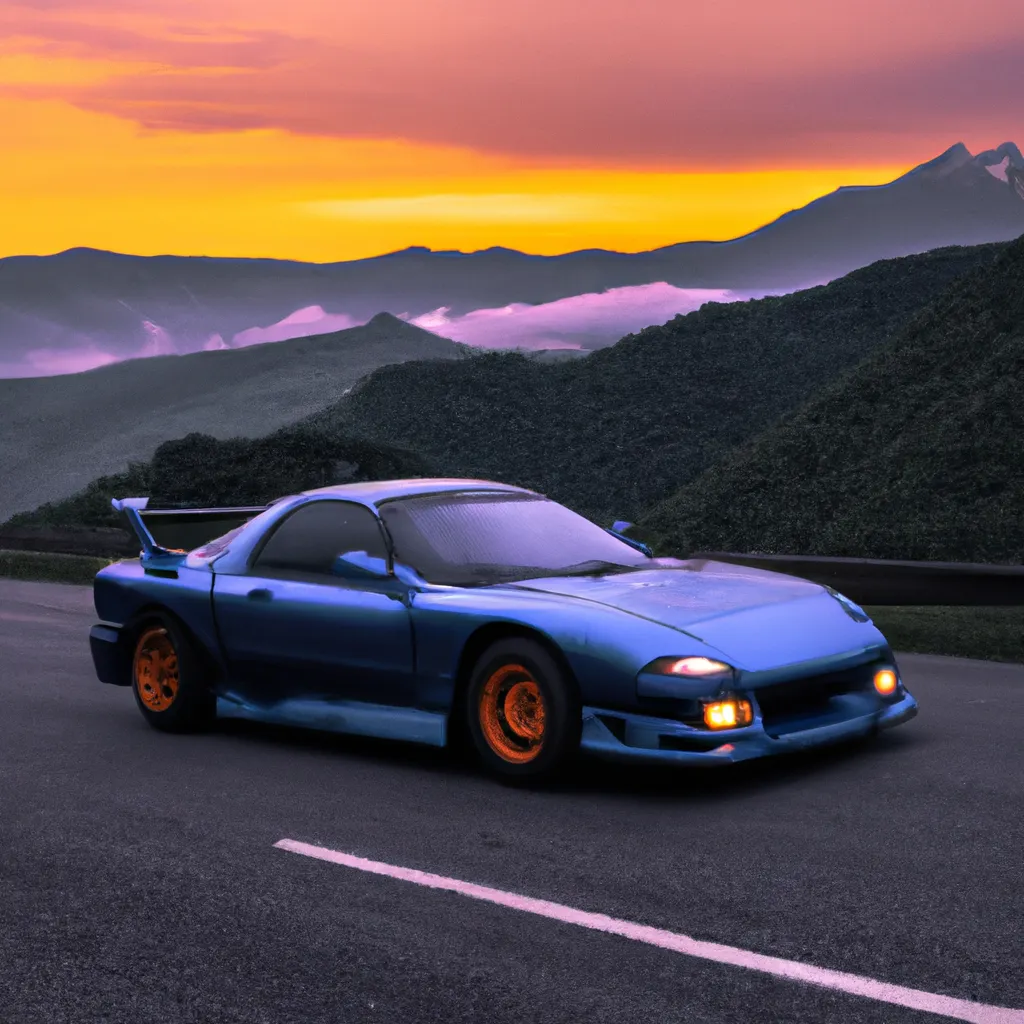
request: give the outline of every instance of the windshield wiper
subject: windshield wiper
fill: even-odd
[[[602,560],[590,560],[573,564],[563,569],[551,570],[551,574],[559,576],[608,575],[631,571],[641,568],[640,566],[618,563]]]
[[[596,559],[581,562],[558,568],[539,566],[515,566],[490,563],[469,563],[458,566],[460,573],[466,573],[467,577],[456,581],[442,581],[447,585],[492,585],[502,583],[524,581],[532,579],[569,576],[616,574],[639,569],[643,566],[629,565]]]
[[[491,563],[467,563],[456,566],[460,574],[466,575],[458,580],[444,581],[444,585],[489,585],[531,577],[535,574],[545,573],[550,571],[543,567],[513,566]]]

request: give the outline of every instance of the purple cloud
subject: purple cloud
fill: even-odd
[[[527,349],[562,348],[579,349],[606,345],[651,324],[666,322],[678,314],[694,311],[706,302],[729,302],[751,297],[750,293],[739,293],[721,289],[682,289],[661,282],[644,285],[616,288],[600,293],[584,294],[538,305],[514,304],[501,308],[476,310],[461,316],[449,318],[444,307],[409,321],[444,337],[482,348],[520,348]]]
[[[404,313],[401,318],[451,340],[486,349],[585,349],[607,345],[648,325],[664,323],[678,314],[694,311],[706,302],[740,301],[768,294],[711,289],[681,289],[662,282],[575,296],[534,306],[518,303],[502,308],[477,310],[451,318],[444,307],[412,319]],[[320,305],[300,309],[272,325],[251,327],[235,334],[228,343],[220,334],[210,334],[204,342],[187,346],[156,323],[142,321],[147,337],[143,345],[116,354],[91,341],[72,340],[67,348],[39,348],[28,351],[20,360],[0,364],[0,377],[46,376],[79,372],[127,359],[246,347],[347,329],[367,322],[344,313],[327,313]]]
[[[245,347],[249,345],[280,341],[298,337],[329,333],[353,327],[367,321],[359,321],[346,314],[327,314],[319,304],[297,310],[280,321],[267,327],[255,327],[244,330],[234,335],[230,347]],[[229,347],[221,341],[220,347]]]
[[[68,349],[56,348],[38,348],[29,351],[19,360],[0,363],[0,378],[16,378],[50,376],[82,372],[120,361],[122,357],[101,349],[97,345],[91,344]]]

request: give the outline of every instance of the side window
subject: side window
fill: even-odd
[[[321,500],[303,506],[286,518],[273,533],[257,556],[253,567],[255,572],[270,575],[331,575],[333,564],[339,553],[355,550],[364,551],[373,556],[386,557],[387,552],[380,527],[374,514],[364,507],[353,502],[334,500]]]

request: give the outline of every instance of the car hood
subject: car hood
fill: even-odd
[[[857,621],[823,586],[803,579],[761,569],[708,560],[672,561],[674,565],[604,576],[549,577],[522,581],[508,586],[600,604],[677,629],[724,653],[738,669],[758,670],[847,651],[884,642],[884,638],[870,622]]]

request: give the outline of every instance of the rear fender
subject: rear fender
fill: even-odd
[[[94,583],[94,601],[98,615],[103,624],[118,626],[123,632],[123,643],[133,644],[133,634],[139,624],[156,613],[168,613],[178,620],[200,648],[206,651],[213,667],[221,673],[226,672],[226,665],[213,618],[212,592],[214,575],[208,566],[194,567],[179,565],[172,575],[155,575],[138,561],[123,561],[107,567],[97,574]]]

